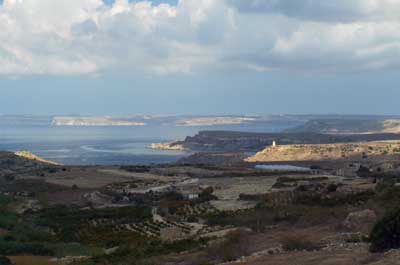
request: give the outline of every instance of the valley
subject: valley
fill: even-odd
[[[3,211],[0,215],[0,254],[19,264],[24,265],[23,257],[30,254],[37,264],[65,264],[78,265],[101,264],[189,264],[289,264],[294,257],[299,264],[323,264],[341,260],[342,264],[390,264],[400,253],[396,251],[384,256],[368,251],[374,243],[368,239],[376,222],[397,204],[399,163],[396,155],[398,142],[382,142],[344,143],[317,145],[286,145],[270,147],[253,156],[237,158],[228,163],[212,163],[194,158],[177,163],[160,165],[106,166],[64,166],[46,161],[26,152],[15,154],[3,151],[0,156],[0,200]],[[302,165],[305,170],[299,171],[286,167],[264,168],[256,166],[265,163],[290,163]],[[230,156],[229,153],[216,153],[220,156]],[[348,151],[348,156],[342,157],[343,150]]]
[[[189,136],[183,141],[151,146],[155,148],[188,151],[188,155],[172,163],[97,165],[65,165],[44,159],[30,152],[0,152],[0,257],[18,265],[25,265],[29,256],[31,264],[61,265],[124,264],[144,265],[265,264],[291,264],[294,258],[299,265],[327,264],[372,265],[394,264],[400,255],[396,239],[386,239],[397,234],[396,230],[380,230],[383,224],[396,218],[400,195],[400,137],[394,133],[333,133],[295,132],[265,133],[230,131],[201,131],[194,136]]]

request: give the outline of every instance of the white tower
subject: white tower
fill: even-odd
[[[276,142],[275,139],[272,143],[272,147],[276,147]]]

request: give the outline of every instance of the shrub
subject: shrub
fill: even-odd
[[[242,256],[246,256],[250,254],[249,247],[249,239],[245,232],[241,231],[234,231],[229,233],[223,241],[213,246],[208,248],[207,253],[209,257],[216,261],[220,262],[224,262],[236,260]]]
[[[386,188],[381,186],[380,188],[382,189],[377,195],[374,199],[374,202],[381,206],[390,211],[397,209],[397,208],[400,203],[400,188],[398,187],[392,186],[386,187]]]
[[[8,230],[13,229],[18,222],[18,219],[16,215],[9,213],[0,213],[0,228],[6,229]]]
[[[337,190],[338,186],[338,185],[334,183],[330,183],[327,187],[327,191],[331,193],[331,192],[335,192]]]
[[[28,254],[40,256],[49,256],[53,255],[53,251],[50,249],[40,244],[32,243],[7,242],[1,242],[0,240],[0,255],[15,255]]]
[[[345,242],[350,243],[355,243],[368,242],[369,239],[368,236],[364,235],[360,233],[351,233],[345,237]]]
[[[37,218],[36,224],[40,226],[49,227],[55,231],[58,239],[67,242],[75,242],[79,240],[79,232],[86,222],[97,219],[105,219],[128,222],[138,222],[151,218],[151,209],[147,207],[139,207],[134,206],[115,208],[93,209],[85,211],[82,211],[77,208],[61,206],[55,206],[55,207],[42,210],[39,214]]]
[[[4,256],[0,256],[0,265],[12,265],[12,264],[11,260]]]
[[[364,166],[360,166],[360,167],[357,172],[356,172],[359,177],[361,177],[365,178],[370,176],[371,172],[369,168]],[[364,157],[364,153],[363,156],[363,158],[365,158],[367,157]]]
[[[320,244],[317,243],[310,240],[310,239],[303,235],[293,235],[285,237],[281,240],[282,248],[287,251],[309,251],[320,250],[321,248]]]
[[[400,248],[400,209],[398,209],[388,213],[380,220],[375,224],[370,235],[371,244],[370,249],[373,252],[381,252],[389,249],[393,249]]]
[[[12,202],[11,198],[4,196],[0,195],[0,212],[2,213],[6,212],[8,204]]]

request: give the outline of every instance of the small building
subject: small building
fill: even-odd
[[[393,163],[392,163],[387,162],[383,163],[373,166],[371,169],[373,172],[382,173],[393,171],[395,171],[395,167]]]
[[[310,173],[313,175],[318,175],[323,174],[323,171],[321,167],[317,165],[313,165],[311,166],[310,167]]]
[[[199,198],[201,191],[200,187],[197,185],[184,185],[186,186],[181,186],[177,188],[177,190],[185,199],[194,200]]]
[[[348,162],[350,163],[344,163],[343,167],[336,170],[336,175],[346,177],[357,177],[360,170],[364,169],[366,167],[364,167],[359,163],[354,163]]]

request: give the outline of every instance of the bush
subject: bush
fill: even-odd
[[[371,244],[370,249],[373,252],[381,252],[390,249],[395,249],[400,248],[400,209],[392,211],[387,214],[379,221],[375,224],[370,235]]]
[[[6,229],[9,230],[14,228],[18,222],[18,219],[16,215],[11,213],[7,213],[7,212],[5,213],[0,213],[0,228]]]
[[[67,242],[74,242],[79,241],[79,232],[86,222],[97,219],[105,219],[128,222],[139,222],[151,218],[151,209],[148,207],[139,207],[134,206],[115,208],[93,209],[85,211],[82,211],[77,208],[61,206],[57,206],[55,207],[46,209],[41,211],[37,219],[37,225],[52,228],[56,233],[58,239]]]
[[[0,240],[0,255],[22,255],[29,254],[37,256],[52,256],[54,252],[50,249],[40,244],[32,243],[7,242],[1,242]]]
[[[15,240],[21,242],[47,242],[52,241],[53,238],[51,234],[47,232],[31,226],[29,224],[25,223],[19,223],[15,225],[15,227],[9,233],[8,235],[9,239]]]
[[[374,202],[383,207],[387,210],[392,211],[396,209],[400,203],[400,188],[398,187],[390,186],[388,187],[380,187],[382,190],[375,196],[374,201]]]
[[[12,264],[11,260],[4,256],[0,256],[0,265],[12,265]]]
[[[293,236],[288,236],[284,238],[281,240],[282,248],[286,251],[312,251],[319,250],[322,248],[319,244],[312,241],[310,239],[303,235],[291,235]]]
[[[360,233],[351,233],[345,237],[345,242],[350,243],[355,243],[368,242],[369,239],[368,236],[364,235]]]
[[[215,261],[222,262],[234,261],[242,256],[246,256],[250,254],[249,248],[250,244],[249,239],[246,232],[240,231],[234,231],[229,233],[223,241],[219,243],[208,248],[207,255]]]
[[[338,187],[338,185],[334,183],[330,183],[327,187],[327,191],[331,193],[332,192],[336,192],[336,191]]]

